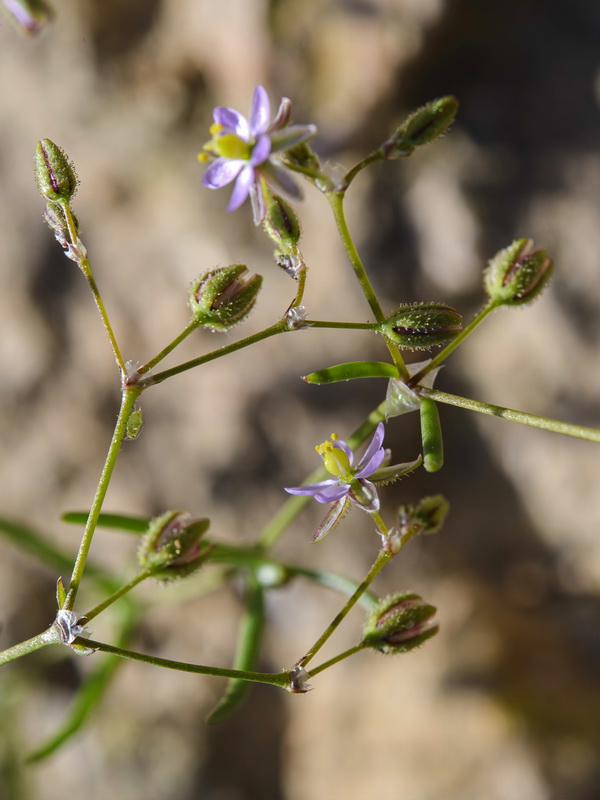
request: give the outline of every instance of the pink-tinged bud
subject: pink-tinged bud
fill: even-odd
[[[194,319],[199,326],[206,326],[217,331],[226,331],[245,319],[253,308],[262,284],[262,277],[258,275],[250,276],[246,266],[241,264],[213,269],[203,275],[192,284],[189,297],[189,302]]]
[[[142,568],[149,571],[154,578],[164,581],[185,577],[198,569],[204,562],[213,547],[202,540],[211,523],[208,519],[193,520],[187,512],[169,511],[151,521],[147,530],[142,539],[138,553],[138,559]]]
[[[430,102],[411,114],[403,124],[399,127],[391,138],[382,145],[382,150],[386,158],[391,159],[406,157],[412,154],[416,148],[429,143],[443,135],[448,129],[455,117],[458,107],[458,101],[453,96],[446,96]]]
[[[364,647],[392,654],[406,652],[417,647],[438,632],[439,626],[433,619],[437,609],[426,603],[418,594],[410,593],[397,593],[381,600],[371,614],[365,626],[362,643]]]
[[[52,202],[48,202],[44,214],[45,220],[54,233],[56,239],[63,249],[68,250],[71,243],[67,220],[63,209],[58,203]],[[76,232],[80,225],[75,214],[72,211],[71,214]]]
[[[382,334],[399,346],[410,349],[426,349],[453,339],[462,330],[462,316],[453,308],[444,304],[436,303],[413,303],[402,306],[382,323],[379,328]]]
[[[50,7],[42,0],[3,0],[4,5],[22,31],[28,34],[38,34],[42,29],[53,17],[53,13]]]
[[[42,196],[53,202],[69,201],[77,189],[77,179],[73,165],[61,148],[48,139],[43,139],[37,143],[35,158],[35,174],[38,188]]]
[[[531,251],[533,243],[531,239],[522,238],[515,241],[508,247],[498,252],[490,261],[484,275],[484,287],[490,298],[497,305],[519,305],[527,303],[538,297],[547,285],[553,272],[553,261],[544,250]]]

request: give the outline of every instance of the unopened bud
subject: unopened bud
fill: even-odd
[[[426,349],[453,339],[462,330],[462,317],[459,312],[447,305],[435,303],[415,303],[403,306],[381,324],[380,329],[384,336],[401,347],[412,349]]]
[[[39,190],[43,197],[53,202],[68,201],[73,195],[77,186],[77,179],[73,165],[61,148],[48,139],[43,139],[37,143],[35,158],[35,175]]]
[[[533,244],[532,239],[522,238],[515,241],[508,247],[498,252],[490,261],[484,275],[484,287],[490,298],[498,305],[519,305],[527,303],[538,297],[549,282],[553,269],[553,261],[544,250],[530,251]]]
[[[224,331],[228,330],[246,318],[255,304],[262,282],[262,277],[258,275],[248,277],[248,271],[245,265],[238,264],[212,270],[206,273],[193,283],[190,291],[189,302],[194,318],[198,325],[207,326],[217,331]]]
[[[320,172],[320,163],[317,156],[306,142],[303,142],[287,148],[282,155],[285,161],[300,167],[316,175]]]
[[[71,242],[67,220],[63,209],[60,204],[53,202],[48,202],[44,213],[44,217],[48,225],[54,232],[55,238],[64,249],[67,250]],[[71,214],[76,232],[80,225],[75,214],[72,211]]]
[[[157,579],[166,581],[187,576],[199,568],[213,548],[202,540],[210,524],[208,519],[193,520],[187,512],[169,511],[151,521],[147,530],[142,539],[138,553],[138,559],[142,568],[147,570]]]
[[[397,593],[381,600],[371,614],[365,626],[362,643],[364,647],[392,654],[406,652],[418,646],[438,632],[439,626],[433,619],[437,609],[433,606],[428,604],[416,593]]]
[[[301,233],[299,220],[292,208],[284,199],[277,195],[273,195],[269,193],[266,200],[266,214],[263,224],[264,230],[282,252],[286,253],[294,251],[298,243]]]
[[[405,540],[421,533],[426,534],[432,534],[438,532],[443,525],[449,511],[449,503],[441,494],[423,498],[416,504],[405,504],[399,507],[398,514],[400,535]]]
[[[410,115],[407,119],[396,131],[393,136],[382,145],[382,150],[386,158],[391,159],[405,157],[411,155],[417,147],[432,142],[446,132],[454,119],[458,108],[458,101],[452,95],[431,101]]]
[[[3,0],[4,5],[23,32],[30,34],[38,34],[46,24],[52,19],[53,13],[50,7],[42,0]]]

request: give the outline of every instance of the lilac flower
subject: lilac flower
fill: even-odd
[[[375,484],[388,483],[416,468],[421,462],[420,456],[416,461],[390,466],[383,466],[390,461],[390,451],[383,448],[384,424],[379,422],[371,441],[359,463],[354,467],[354,455],[347,443],[334,434],[325,442],[316,447],[317,452],[322,456],[325,468],[333,477],[314,484],[284,489],[290,494],[314,497],[317,502],[333,504],[312,540],[314,542],[322,540],[341,519],[352,502],[372,515],[379,511],[380,504]]]
[[[270,123],[270,105],[268,96],[263,86],[257,86],[254,92],[251,111],[249,120],[233,108],[217,106],[213,111],[214,122],[210,130],[213,138],[204,145],[202,153],[198,157],[201,162],[211,161],[202,179],[203,185],[215,190],[234,182],[234,188],[227,208],[227,212],[236,211],[250,195],[252,204],[255,224],[261,224],[266,212],[265,197],[265,180],[293,199],[299,199],[302,195],[298,187],[276,156],[316,135],[315,125],[289,125],[291,113],[291,100],[283,97],[275,119]]]

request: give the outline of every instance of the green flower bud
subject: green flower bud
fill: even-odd
[[[553,269],[553,261],[544,250],[530,251],[533,244],[532,239],[522,238],[515,241],[508,247],[498,252],[490,261],[484,275],[484,287],[490,298],[498,305],[519,305],[527,303],[538,297],[549,282]]]
[[[35,174],[38,188],[42,196],[53,202],[68,201],[73,195],[77,186],[77,179],[73,165],[61,148],[48,139],[43,139],[37,143],[35,158]]]
[[[380,332],[387,338],[401,347],[412,349],[426,349],[443,343],[454,338],[462,330],[462,317],[459,312],[447,305],[435,303],[415,303],[402,306],[380,325]]]
[[[66,251],[70,243],[70,237],[67,220],[63,209],[59,203],[53,202],[48,202],[44,214],[45,221],[54,232],[55,238]],[[78,220],[75,214],[70,212],[77,232],[79,228]]]
[[[151,521],[142,539],[138,553],[138,559],[142,568],[150,571],[153,577],[165,581],[187,576],[199,568],[206,559],[213,547],[203,542],[203,537],[210,524],[208,519],[192,520],[188,513],[179,511],[169,511]]]
[[[449,511],[449,503],[441,494],[422,498],[417,504],[405,504],[399,507],[398,512],[400,534],[405,540],[421,533],[426,534],[437,533],[443,525]]]
[[[206,326],[218,331],[227,331],[247,317],[254,305],[262,283],[262,277],[258,275],[247,278],[248,271],[245,265],[239,264],[210,270],[193,283],[190,291],[189,302],[194,318],[198,325]]]
[[[431,101],[410,115],[407,119],[396,131],[393,136],[382,145],[382,150],[386,158],[391,159],[405,157],[411,155],[417,147],[431,142],[438,138],[446,132],[454,119],[458,108],[458,101],[452,95]]]
[[[289,204],[279,196],[268,193],[266,200],[266,215],[263,223],[263,227],[266,233],[275,243],[282,253],[290,253],[295,251],[301,234],[300,224],[297,216]]]
[[[438,632],[439,626],[433,619],[437,609],[433,606],[429,605],[416,593],[397,593],[381,600],[370,615],[364,629],[362,643],[364,647],[392,654],[406,652],[418,646]]]
[[[320,172],[320,163],[317,156],[305,141],[294,146],[287,148],[282,154],[284,161],[303,168],[303,169],[308,170],[316,175]]]

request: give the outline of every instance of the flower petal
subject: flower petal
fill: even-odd
[[[285,491],[293,495],[308,496],[313,496],[328,487],[338,483],[337,479],[328,479],[318,483],[294,487],[285,488]]]
[[[384,425],[380,422],[376,427],[374,435],[365,452],[358,466],[361,472],[364,472],[366,467],[367,467],[373,458],[380,449],[384,438]],[[379,467],[384,456],[384,453],[383,453],[375,469]],[[359,475],[359,477],[363,477],[363,475]]]
[[[235,183],[227,209],[227,212],[231,212],[240,207],[247,198],[252,184],[254,180],[254,170],[252,166],[247,163],[240,172]]]
[[[285,126],[289,123],[291,116],[291,100],[286,97],[282,98],[276,115],[269,129],[269,132],[275,131]]]
[[[328,503],[339,500],[350,492],[350,487],[348,484],[336,482],[336,485],[327,488],[320,492],[315,494],[314,497],[317,502],[324,503]]]
[[[207,167],[202,179],[202,184],[207,187],[213,189],[218,189],[232,182],[239,174],[247,162],[240,160],[234,160],[218,158]]]
[[[249,142],[251,134],[250,127],[246,118],[236,110],[229,107],[223,107],[219,106],[214,109],[213,113],[213,117],[216,123],[222,126],[228,131],[237,135],[245,141]]]
[[[250,163],[255,166],[262,164],[269,156],[271,149],[271,141],[268,135],[262,134],[258,139],[251,153]]]
[[[381,448],[374,453],[374,455],[366,462],[364,456],[359,465],[359,469],[354,477],[359,478],[369,477],[380,468],[385,459],[386,453],[385,448]]]
[[[314,535],[311,541],[313,543],[322,541],[331,531],[342,518],[348,509],[350,500],[346,497],[341,499],[330,508]]]
[[[254,90],[250,119],[250,132],[255,137],[265,133],[269,125],[270,111],[270,102],[266,90],[260,85]]]

